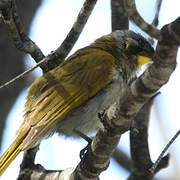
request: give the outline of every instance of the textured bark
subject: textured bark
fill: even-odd
[[[98,180],[99,174],[107,168],[109,164],[109,160],[115,149],[119,141],[121,134],[129,130],[132,124],[132,120],[136,115],[142,107],[151,97],[157,93],[157,92],[169,79],[176,66],[176,61],[177,51],[180,44],[180,35],[179,31],[180,23],[180,18],[178,18],[173,22],[164,26],[161,30],[157,31],[159,39],[158,44],[156,49],[156,53],[153,59],[154,63],[146,70],[144,74],[134,81],[131,85],[127,90],[120,102],[115,103],[112,105],[100,115],[102,122],[104,126],[97,133],[83,158],[76,168],[65,175],[64,171],[55,172],[51,172],[42,168],[26,169],[31,170],[33,176],[34,177],[30,179],[36,179],[52,177],[54,179],[60,179],[66,176],[70,180]],[[148,160],[148,166],[145,168],[143,173],[148,174],[148,179],[152,179],[156,172],[157,171],[151,172],[150,169],[150,164]],[[138,166],[142,166],[140,160],[135,158],[133,160],[133,164],[138,164]],[[139,176],[133,176],[133,180],[138,180]],[[149,158],[148,151],[146,151],[146,158]],[[146,141],[143,146],[148,148]],[[139,172],[135,169],[133,173],[136,174]]]
[[[128,15],[129,19],[133,21],[135,24],[149,35],[154,38],[159,39],[160,33],[160,31],[150,24],[149,24],[146,22],[145,21],[140,15],[136,8],[135,0],[124,0],[124,7],[125,5],[126,12]]]
[[[146,179],[147,180],[151,180],[154,173],[152,173],[148,170],[152,167],[153,163],[150,156],[148,142],[148,130],[150,117],[150,113],[153,101],[155,96],[151,99],[145,104],[137,114],[133,121],[130,132],[130,146],[132,163],[131,174],[128,180],[134,180],[139,179],[137,180],[142,180]],[[166,158],[162,158],[160,163],[159,164],[159,171],[163,168],[167,167],[169,158],[165,157]]]
[[[145,179],[151,179],[155,175],[156,171],[150,171],[152,163],[150,159],[148,146],[147,143],[147,135],[148,123],[144,124],[143,119],[145,115],[135,117],[139,111],[143,106],[169,79],[176,66],[176,61],[177,51],[180,44],[180,18],[178,18],[173,22],[165,26],[160,30],[144,21],[137,11],[135,5],[135,1],[131,0],[124,1],[126,10],[128,15],[136,24],[150,35],[158,39],[158,44],[156,49],[156,53],[153,59],[154,63],[148,68],[146,72],[135,81],[131,85],[123,96],[122,102],[117,102],[112,105],[101,114],[99,115],[104,126],[99,130],[81,161],[75,169],[71,169],[70,171],[49,171],[40,166],[34,165],[34,159],[36,151],[31,150],[26,152],[21,166],[20,176],[23,175],[23,179],[63,179],[66,175],[66,179],[75,180],[73,179],[92,180],[97,180],[101,172],[107,168],[109,164],[109,160],[117,145],[122,134],[130,129],[132,124],[132,120],[134,119],[137,126],[144,127],[145,130],[142,131],[139,137],[134,139],[131,137],[134,142],[133,143],[140,143],[142,149],[141,153],[142,157],[136,156],[138,152],[139,148],[134,144],[132,149],[133,170],[131,176],[133,180]],[[139,170],[144,172],[140,178],[139,174]],[[143,140],[142,144],[140,141],[141,137]],[[146,113],[146,115],[149,113],[149,108]],[[51,59],[51,56],[47,56]],[[68,175],[64,174],[67,172]],[[143,167],[143,169],[138,167]]]
[[[119,30],[124,30],[129,29],[129,20],[124,7],[124,0],[111,0],[111,17],[112,27],[112,31]]]

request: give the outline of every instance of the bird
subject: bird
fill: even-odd
[[[102,125],[98,117],[98,112],[106,108],[121,98],[129,83],[136,75],[139,70],[143,65],[153,61],[154,50],[150,43],[141,35],[130,30],[116,30],[109,34],[102,36],[89,45],[76,51],[73,55],[69,56],[65,61],[55,68],[45,73],[34,81],[28,90],[26,98],[24,120],[17,131],[15,139],[8,149],[4,153],[0,159],[0,176],[4,172],[9,165],[21,151],[26,151],[35,147],[40,143],[42,139],[47,138],[56,133],[70,137],[77,137],[77,131],[87,135],[99,129]]]

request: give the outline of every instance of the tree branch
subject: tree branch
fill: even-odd
[[[129,20],[126,14],[126,12],[124,6],[124,0],[111,0],[111,17],[112,31],[119,30],[124,30],[129,29]]]
[[[88,1],[90,0],[85,0],[85,1],[82,8],[81,9],[75,22],[73,26],[68,34],[61,45],[57,48],[56,52],[57,56],[57,64],[59,65],[66,57],[73,47],[82,31],[93,9],[97,1],[98,0],[94,0]],[[52,69],[54,68],[53,66]]]
[[[125,132],[130,129],[131,123],[136,114],[141,108],[157,91],[163,85],[168,81],[170,76],[174,70],[176,65],[176,58],[178,47],[180,44],[180,17],[173,22],[167,25],[162,28],[161,33],[162,39],[158,43],[154,59],[154,63],[145,71],[145,73],[132,83],[132,85],[128,88],[120,102],[117,102],[112,105],[100,115],[102,122],[104,126],[100,129],[94,138],[87,152],[72,174],[70,178],[71,180],[76,179],[90,180],[94,180],[98,179],[99,174],[107,168],[109,164],[109,160],[117,145],[119,141],[121,135]]]
[[[157,27],[159,23],[159,15],[162,3],[162,0],[157,0],[156,3],[156,10],[154,18],[151,24],[153,25],[151,26]],[[152,37],[150,35],[148,39],[149,41],[150,42],[152,43],[150,44],[154,44],[154,41]]]
[[[5,25],[6,23],[8,27],[12,38],[14,42],[16,48],[19,49],[19,50],[29,54],[34,58],[36,62],[39,62],[42,58],[43,60],[44,56],[39,47],[23,32],[19,16],[18,16],[16,8],[15,0],[11,0],[13,1],[7,1],[5,5],[4,3],[3,6],[0,6],[0,10],[2,14]],[[43,69],[43,65],[41,65],[42,70]]]
[[[131,174],[128,180],[144,180],[144,179],[148,180],[152,179],[153,174],[149,172],[149,168],[153,165],[149,152],[148,141],[148,130],[150,113],[152,105],[155,95],[143,106],[134,119],[131,127],[130,136],[130,140],[131,158],[133,163]],[[166,167],[168,163],[168,161],[167,160],[166,163]]]
[[[170,75],[173,71],[176,65],[176,58],[178,46],[180,45],[180,35],[179,31],[180,25],[180,18],[177,18],[175,21],[168,25],[166,25],[162,28],[161,32],[162,40],[158,42],[157,49],[156,47],[156,52],[153,65],[145,72],[143,76],[136,80],[138,81],[143,85],[141,88],[137,86],[138,94],[140,93],[141,94],[147,96],[143,93],[145,92],[149,93],[155,91],[153,90],[157,90],[158,86],[161,86],[168,81]],[[144,179],[152,179],[153,174],[149,169],[152,163],[148,154],[149,154],[147,145],[146,146],[146,152],[144,156],[142,150],[144,149],[140,148],[136,149],[134,154],[133,155],[134,159],[133,163],[135,167],[134,171],[131,175],[129,179],[134,180],[139,179],[137,180]],[[158,167],[158,170],[167,166],[168,162],[168,156],[164,158],[163,158],[161,162],[161,166]],[[145,136],[146,130],[143,134],[143,132],[139,133],[140,135]],[[145,160],[147,156],[147,164],[143,164],[145,163],[144,158]],[[143,126],[137,125],[137,127],[141,128]],[[135,142],[138,144],[136,145],[141,144],[142,146],[142,141],[141,143]],[[144,92],[139,92],[142,88]],[[135,118],[136,122],[137,124],[137,118],[136,120]],[[141,158],[140,155],[140,151],[141,153]],[[143,159],[143,163],[141,160]]]
[[[154,63],[146,70],[144,74],[135,81],[131,85],[122,96],[121,101],[117,102],[112,105],[106,110],[100,116],[103,126],[98,132],[94,138],[87,152],[72,174],[70,179],[94,180],[98,179],[99,174],[107,168],[109,164],[109,160],[117,145],[119,141],[121,134],[129,130],[133,119],[137,113],[148,100],[150,98],[158,91],[160,87],[168,81],[170,76],[174,70],[176,66],[176,61],[177,51],[180,44],[180,17],[173,22],[163,27],[161,31],[146,23],[144,25],[140,25],[140,27],[147,31],[152,30],[151,34],[160,39],[159,40],[156,50],[155,58],[153,59]],[[126,6],[131,16],[137,15],[135,11],[130,13],[129,8],[130,3],[135,9],[135,4],[131,3],[135,1],[131,1],[127,0]],[[44,177],[48,171],[43,169],[39,178]],[[144,21],[139,15],[139,23]],[[36,169],[33,169],[32,173],[40,172]],[[3,12],[3,17],[6,17],[6,11]],[[56,57],[53,57],[58,59],[55,53],[52,54]],[[0,6],[2,11],[3,11],[2,7],[0,1]]]
[[[38,67],[41,67],[44,73],[54,68],[64,61],[64,60],[74,45],[83,29],[95,5],[97,1],[98,0],[90,0],[92,1],[85,0],[84,4],[80,11],[76,21],[65,39],[59,48],[55,51],[45,57],[44,56],[38,46],[30,39],[26,36],[21,27],[19,18],[16,12],[16,9],[15,2],[10,0],[9,1],[5,1],[1,0],[0,3],[0,11],[3,13],[1,14],[4,21],[8,26],[10,30],[12,38],[13,38],[15,46],[19,49],[31,55],[37,63],[35,66],[28,70],[17,76],[11,80],[0,86],[0,89],[6,87],[11,84],[20,79],[33,70]]]
[[[136,113],[140,110],[144,103],[155,94],[160,87],[167,82],[171,74],[174,70],[176,65],[176,59],[178,47],[180,44],[180,34],[176,33],[176,37],[178,41],[174,41],[174,33],[172,33],[172,27],[179,25],[180,18],[170,24],[163,27],[161,31],[163,39],[159,41],[154,59],[154,64],[140,77],[136,81],[132,83],[131,88],[127,89],[126,93],[121,101],[113,104],[106,110],[101,118],[102,123],[103,121],[104,128],[99,130],[92,142],[91,147],[88,152],[85,156],[85,160],[81,161],[76,170],[78,173],[79,177],[83,178],[91,176],[92,180],[100,174],[100,171],[104,170],[107,166],[109,161],[107,154],[111,155],[114,150],[113,149],[118,142],[121,134],[125,132],[129,129],[131,124],[131,120],[135,117]],[[168,43],[165,43],[167,36],[171,39]],[[92,172],[93,167],[96,173]],[[105,146],[103,142],[107,142]],[[111,143],[109,143],[111,138]],[[99,168],[97,171],[97,167]]]
[[[0,89],[4,88],[10,85],[18,80],[23,79],[21,78],[25,78],[23,77],[28,74],[41,65],[51,59],[49,56],[46,56],[46,57],[36,64],[36,65],[20,74],[14,78],[7,82],[1,85],[0,84]]]
[[[150,169],[151,172],[154,173],[158,171],[159,171],[159,164],[160,166],[162,159],[165,157],[163,157],[166,152],[171,145],[180,134],[180,129],[173,137],[165,147],[161,153],[156,161]],[[166,158],[169,156],[165,156]]]
[[[0,10],[5,23],[7,24],[14,42],[16,48],[26,53],[29,53],[34,59],[37,63],[41,61],[43,58],[47,58],[43,62],[39,64],[44,73],[56,67],[63,61],[70,51],[74,45],[83,29],[95,5],[97,1],[98,0],[90,0],[92,1],[85,0],[84,4],[80,11],[76,21],[67,36],[63,42],[60,47],[59,47],[47,57],[45,57],[38,46],[24,33],[22,29],[20,20],[16,9],[15,0],[11,0],[5,1],[1,0],[0,5]]]
[[[150,112],[154,98],[153,98],[145,104],[141,109],[133,120],[130,132],[130,143],[131,157],[133,164],[131,174],[128,180],[139,179],[139,180],[144,179],[149,179],[149,174],[148,169],[152,166],[152,162],[150,157],[148,143],[148,129]]]
[[[155,27],[153,25],[149,24],[146,22],[144,20],[140,15],[137,10],[136,7],[135,0],[124,0],[124,5],[129,18],[139,27],[148,34],[152,37],[156,38],[156,39],[160,40],[161,36],[159,35],[161,35],[160,30],[159,30]]]
[[[152,22],[152,25],[156,27],[158,26],[159,22],[159,15],[162,3],[162,0],[157,0],[156,4],[157,3],[156,7],[157,5],[155,16]]]
[[[114,157],[114,159],[119,165],[120,166],[121,166],[128,171],[131,172],[132,165],[132,161],[131,160],[126,153],[121,150],[122,149],[117,148],[116,149],[113,154],[112,157],[113,159]]]
[[[8,33],[7,25],[4,24],[2,16],[0,18],[0,82],[3,83],[7,81],[22,72],[25,71],[24,58],[24,53],[19,52],[14,46]],[[19,94],[22,90],[27,84],[29,79],[33,80],[33,78],[27,79],[28,78],[23,78],[23,79],[15,84],[10,88],[5,88],[7,89],[0,90],[0,100],[1,98],[0,105],[0,141],[1,143],[4,128],[5,126],[6,118],[16,99]],[[38,8],[41,4],[41,0],[33,2],[31,1],[18,1],[17,5],[20,13],[23,14],[24,32],[28,33],[30,29],[30,25],[35,14]],[[0,148],[1,150],[1,146],[0,144]]]

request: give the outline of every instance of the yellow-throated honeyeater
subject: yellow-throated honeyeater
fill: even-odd
[[[97,115],[99,111],[107,107],[120,98],[128,82],[133,78],[140,67],[150,61],[154,53],[153,49],[146,39],[142,37],[142,36],[131,31],[125,30],[127,31],[115,31],[98,39],[93,43],[88,46],[77,51],[63,63],[54,69],[46,73],[42,76],[35,80],[28,90],[27,99],[25,106],[25,111],[24,120],[17,132],[17,136],[12,144],[0,159],[0,175],[4,171],[15,157],[22,151],[30,149],[36,146],[44,137],[48,137],[55,132],[69,136],[75,136],[75,129],[85,134],[87,134],[95,130],[101,125]]]

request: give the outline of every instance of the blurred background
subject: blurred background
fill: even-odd
[[[21,3],[26,4],[21,7],[27,10],[20,13],[23,22],[27,11],[31,13],[36,12],[32,21],[30,24],[33,14],[29,15],[29,23],[25,27],[26,32],[29,32],[30,37],[41,49],[45,55],[56,49],[64,39],[72,26],[82,5],[85,0],[65,0],[47,0],[39,1],[36,6],[32,7],[21,0],[17,2],[21,6]],[[155,161],[164,147],[176,132],[180,129],[179,116],[180,84],[178,78],[180,75],[180,67],[177,63],[177,68],[166,85],[161,88],[161,93],[155,100],[152,108],[149,132],[149,145],[152,159]],[[86,142],[83,140],[74,140],[69,138],[61,137],[55,135],[47,140],[42,141],[41,145],[36,157],[36,162],[42,165],[47,169],[64,169],[76,166],[79,161],[79,152],[86,146]],[[32,75],[32,73],[25,79],[19,81],[22,90],[11,97],[9,88],[14,91],[18,89],[13,85],[5,89],[4,96],[0,90],[1,107],[0,116],[0,122],[4,119],[6,115],[2,113],[8,98],[12,100],[9,106],[12,108],[7,116],[5,127],[1,126],[3,130],[2,138],[1,155],[14,139],[16,130],[23,120],[25,97],[27,92],[27,88],[35,78],[41,75],[41,69],[36,69]],[[110,0],[99,0],[96,5],[79,39],[70,54],[80,48],[90,44],[92,42],[97,38],[103,35],[111,32],[111,23]],[[157,179],[166,180],[176,180],[180,179],[180,157],[179,159],[180,144],[179,137],[169,149],[170,155],[170,162],[168,168],[162,170],[156,175]],[[160,28],[164,25],[173,21],[180,15],[179,13],[180,1],[176,0],[165,0],[162,4],[159,20],[159,24],[158,28]],[[110,166],[101,176],[101,180],[120,180],[127,179],[129,172],[121,168],[112,158]],[[141,15],[147,22],[151,23],[155,14],[156,0],[147,1],[149,0],[136,0],[137,7]],[[1,178],[3,180],[12,179],[13,176],[15,180],[18,175],[19,168],[22,158],[22,152],[13,162],[5,172]],[[118,147],[129,155],[129,133],[127,132],[122,137]],[[23,53],[17,52],[16,56],[12,55],[8,56],[11,61],[6,61],[2,55],[3,52],[0,52],[0,66],[4,67],[3,63],[7,65],[7,64],[17,60],[23,56]],[[20,68],[17,63],[19,69],[13,74],[8,68],[1,70],[0,74],[6,73],[9,79],[22,72],[24,67]],[[31,67],[35,64],[31,57],[27,55],[25,58],[25,68]],[[147,37],[142,31],[133,24],[130,24],[130,29],[140,33]],[[18,51],[13,47],[13,43],[11,39],[7,39],[11,45],[14,51]],[[2,74],[0,81],[1,84],[6,81]],[[0,47],[4,48],[5,44],[0,41]],[[180,62],[180,56],[178,56],[177,62]],[[7,33],[6,27],[3,27],[5,32]],[[13,76],[9,78],[8,73]],[[19,62],[24,66],[23,61]],[[1,21],[0,28],[3,26]],[[9,53],[11,54],[8,48]]]

